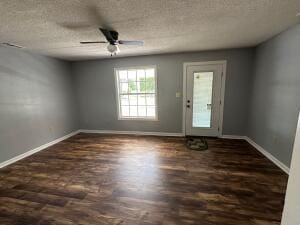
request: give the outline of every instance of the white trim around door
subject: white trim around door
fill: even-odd
[[[219,61],[214,61],[194,62],[187,62],[183,63],[183,94],[182,111],[183,109],[182,118],[182,132],[185,136],[186,132],[186,99],[187,101],[186,96],[187,86],[186,88],[187,82],[187,67],[190,66],[194,66],[213,65],[222,65],[223,70],[222,71],[221,91],[221,98],[220,113],[219,126],[219,130],[218,137],[222,137],[223,123],[224,104],[225,96],[225,87],[226,75],[227,61],[225,60],[221,60]]]

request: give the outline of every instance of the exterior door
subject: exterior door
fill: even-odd
[[[220,136],[220,110],[222,102],[221,101],[222,73],[223,75],[223,64],[202,64],[200,65],[191,65],[186,67],[186,104],[185,121],[186,135],[193,136]]]

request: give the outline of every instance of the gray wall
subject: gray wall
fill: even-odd
[[[299,25],[281,34],[261,45],[256,50],[255,71],[253,75],[253,80],[250,109],[247,134],[253,140],[282,162],[288,166],[290,165],[292,150],[296,129],[300,103],[300,25]]]
[[[76,62],[72,64],[72,72],[76,79],[77,89],[77,95],[79,102],[81,119],[80,126],[83,129],[116,130],[135,131],[168,132],[173,132],[178,133],[182,132],[182,98],[175,98],[175,92],[182,92],[183,62],[225,60],[227,60],[227,73],[224,112],[224,117],[223,134],[244,135],[245,133],[248,106],[248,102],[250,87],[249,85],[252,73],[254,50],[249,48],[247,49],[240,49],[191,53],[173,54],[146,56],[120,58],[100,60]],[[114,68],[123,67],[138,66],[140,65],[157,65],[158,83],[158,113],[159,121],[155,122],[125,121],[119,121],[117,118],[117,110],[114,75]]]
[[[300,103],[300,24],[261,45],[255,49],[251,48],[190,53],[171,54],[94,60],[69,63],[11,48],[0,47],[0,162],[4,161],[81,128],[86,129],[163,132],[171,132],[178,133],[182,131],[182,98],[175,98],[175,92],[182,92],[183,62],[227,60],[227,72],[225,96],[223,134],[231,135],[246,135],[264,148],[282,162],[289,166],[291,158],[297,119]],[[157,65],[158,81],[158,113],[159,121],[123,121],[117,119],[117,110],[114,75],[114,68],[136,66],[141,65]]]
[[[74,86],[69,63],[38,55],[31,54],[21,50],[10,48],[0,47],[0,163],[25,152],[68,134],[78,128],[76,112],[77,112],[74,95]]]

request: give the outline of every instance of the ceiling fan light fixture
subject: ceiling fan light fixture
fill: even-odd
[[[107,50],[112,54],[115,54],[119,52],[120,51],[118,45],[110,44],[107,46]]]

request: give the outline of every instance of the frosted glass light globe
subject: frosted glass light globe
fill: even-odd
[[[107,46],[107,49],[111,54],[119,52],[119,50],[118,45],[114,45],[110,44]]]

